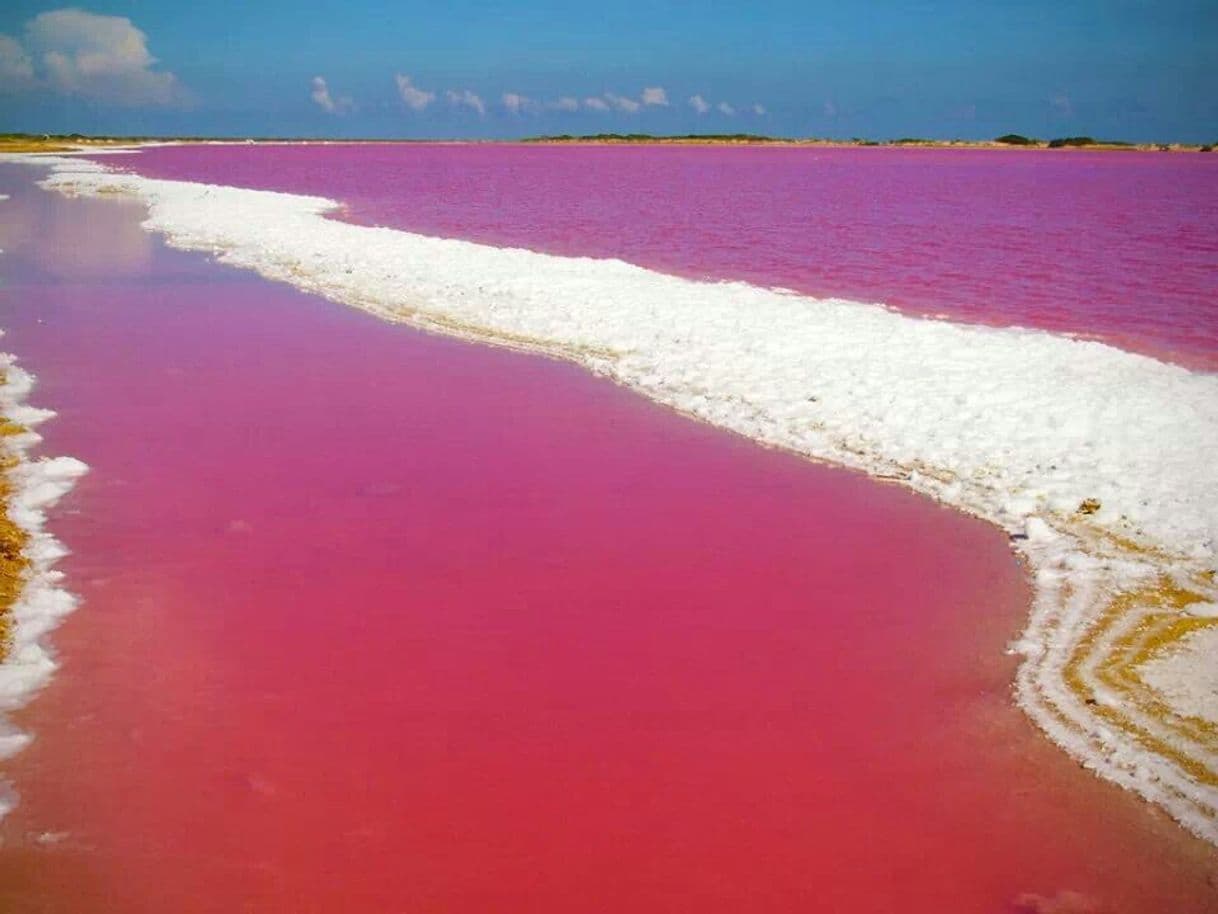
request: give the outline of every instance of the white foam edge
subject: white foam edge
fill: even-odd
[[[325,217],[341,205],[325,198],[147,178],[66,157],[40,157],[52,172],[40,185],[63,194],[131,196],[148,206],[144,226],[178,248],[210,252],[216,259],[421,329],[539,351],[574,361],[683,413],[776,447],[888,479],[1000,526],[1029,569],[1035,593],[1027,628],[1011,649],[1023,657],[1015,683],[1016,700],[1055,742],[1093,771],[1159,804],[1197,835],[1218,845],[1218,790],[1107,722],[1063,684],[1062,671],[1110,598],[1167,576],[1199,589],[1205,602],[1218,598],[1212,579],[1218,540],[1218,496],[1210,464],[1218,448],[1218,378],[1098,343],[1036,330],[979,326],[911,317],[877,305],[807,296],[735,282],[696,282],[614,260],[566,257],[344,223]],[[1175,664],[1173,686],[1187,690],[1189,676]],[[1090,498],[1101,505],[1093,514],[1077,511]]]
[[[53,567],[68,551],[46,528],[46,511],[71,489],[77,479],[88,470],[84,463],[71,457],[31,458],[29,452],[42,438],[32,430],[5,436],[2,445],[4,452],[18,461],[7,472],[12,487],[7,506],[9,516],[28,536],[24,552],[28,563],[20,593],[9,610],[11,640],[0,668],[0,762],[9,758],[29,744],[33,736],[16,728],[7,716],[24,706],[46,684],[58,666],[46,636],[77,606],[77,598],[63,586],[63,575]],[[25,402],[34,385],[34,377],[17,365],[14,355],[0,352],[0,368],[5,380],[0,386],[0,415],[29,428],[54,416],[52,411],[31,407]],[[17,803],[17,790],[6,781],[0,781],[0,819]]]

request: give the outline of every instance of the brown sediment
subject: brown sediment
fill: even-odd
[[[0,153],[43,153],[87,151],[92,148],[101,148],[132,145],[134,141],[115,138],[76,137],[71,139],[55,137],[44,138],[25,136],[0,136]]]
[[[1148,662],[1178,648],[1182,641],[1197,632],[1218,625],[1218,618],[1189,614],[1188,606],[1206,602],[1204,580],[1196,580],[1197,590],[1185,587],[1163,574],[1150,583],[1112,596],[1074,647],[1061,675],[1065,687],[1097,717],[1155,755],[1173,763],[1198,783],[1218,788],[1218,772],[1211,758],[1218,752],[1218,728],[1210,721],[1177,711],[1143,680],[1139,670]],[[1097,684],[1107,693],[1103,698],[1095,696]]]
[[[26,431],[25,427],[0,414],[0,663],[5,659],[11,646],[13,634],[12,608],[22,588],[29,559],[24,556],[29,534],[12,521],[8,511],[13,487],[9,473],[19,464],[19,458],[3,440]],[[0,371],[0,387],[8,381],[6,375]]]
[[[58,152],[77,151],[75,147],[60,143],[44,142],[2,142],[0,146],[0,152],[19,153]]]
[[[0,454],[0,662],[5,659],[12,643],[14,621],[12,615],[12,608],[22,589],[28,562],[24,552],[29,535],[10,518],[8,507],[13,487],[10,474],[19,461],[16,455],[5,452]],[[6,418],[0,418],[4,425],[4,435],[13,434],[6,429],[13,424]]]
[[[0,437],[9,437],[24,433],[27,429],[19,423],[14,422],[6,417],[0,415]]]
[[[1112,600],[1092,631],[1081,642],[1066,671],[1076,670],[1096,646],[1099,638],[1123,620],[1137,618],[1136,623],[1115,637],[1104,649],[1104,653],[1095,666],[1095,676],[1107,686],[1122,694],[1143,709],[1154,719],[1209,748],[1218,748],[1218,728],[1212,722],[1175,712],[1149,690],[1137,671],[1143,664],[1165,653],[1196,632],[1218,625],[1218,619],[1189,614],[1186,607],[1206,601],[1202,594],[1182,587],[1164,576],[1152,585],[1120,595]],[[1211,779],[1218,783],[1218,777],[1211,771]]]

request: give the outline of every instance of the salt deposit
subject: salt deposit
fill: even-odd
[[[52,567],[67,551],[45,528],[45,510],[59,499],[87,469],[83,462],[67,457],[31,459],[28,452],[42,439],[33,428],[53,416],[52,411],[30,407],[25,401],[33,385],[33,377],[16,365],[13,355],[0,353],[0,414],[20,429],[3,437],[3,454],[16,463],[7,470],[12,489],[7,508],[10,519],[26,532],[25,558],[28,562],[20,595],[10,608],[12,624],[11,639],[0,667],[0,761],[22,749],[32,737],[10,725],[4,715],[23,706],[47,681],[57,666],[45,637],[76,605],[76,600],[62,585],[62,573]],[[17,795],[9,785],[0,783],[0,818],[11,808]]]
[[[222,261],[424,329],[528,348],[567,358],[683,412],[763,442],[893,480],[1001,526],[1030,570],[1036,593],[1028,628],[1012,648],[1023,657],[1016,683],[1017,699],[1046,733],[1087,767],[1161,805],[1195,833],[1218,844],[1218,737],[1213,726],[1214,612],[1218,506],[1212,462],[1218,447],[1218,378],[1100,344],[1024,329],[999,329],[912,318],[875,305],[815,298],[738,283],[705,283],[664,275],[619,261],[561,257],[342,223],[325,217],[340,204],[320,198],[142,178],[67,157],[27,157],[53,167],[43,186],[65,193],[134,196],[148,205],[147,227],[181,248],[209,252]]]

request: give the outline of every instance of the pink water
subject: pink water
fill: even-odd
[[[864,301],[879,301],[911,311],[987,323],[1036,327],[1093,337],[1211,371],[1218,365],[1218,154],[1044,152],[985,150],[631,147],[406,144],[349,146],[188,146],[151,148],[122,163],[142,174],[328,196],[348,204],[347,219],[560,254],[616,257],[656,269],[701,278],[733,279]]]
[[[57,409],[44,450],[80,456],[93,468],[51,521],[75,553],[62,565],[84,605],[54,636],[63,669],[19,719],[38,739],[5,768],[23,802],[0,826],[0,910],[7,912],[531,912],[1110,912],[1213,911],[1218,858],[1159,813],[1082,771],[1035,731],[1009,700],[1013,661],[1002,649],[1023,623],[1029,590],[999,531],[853,473],[818,467],[684,419],[567,364],[420,334],[162,246],[138,228],[138,207],[67,199],[31,189],[27,172],[0,169],[0,236],[5,344],[41,375],[36,402]]]

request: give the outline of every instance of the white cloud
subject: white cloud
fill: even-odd
[[[598,97],[587,97],[583,103],[587,109],[604,112],[609,110],[609,105],[605,100]]]
[[[578,110],[580,106],[579,100],[573,97],[565,96],[549,103],[545,106],[555,110],[573,112]]]
[[[537,110],[538,104],[532,99],[526,96],[512,92],[508,92],[503,94],[501,98],[504,108],[513,114],[531,113]]]
[[[838,113],[838,108],[832,100],[827,100],[823,103],[822,110],[824,115],[829,118],[835,118]]]
[[[669,103],[665,89],[658,87],[650,87],[643,90],[641,98],[643,105],[652,106],[667,106]]]
[[[469,89],[455,90],[450,89],[445,92],[445,96],[450,105],[468,107],[475,111],[481,116],[485,115],[486,109],[483,99]]]
[[[343,114],[353,109],[354,105],[349,97],[343,96],[335,98],[331,93],[325,79],[320,76],[315,76],[312,81],[311,97],[314,102],[326,112],[334,114]]]
[[[710,109],[710,104],[699,94],[695,94],[689,98],[688,103],[699,115],[704,114]]]
[[[759,116],[763,116],[767,114],[767,110],[764,106],[759,103],[752,104],[752,110],[754,114]]]
[[[716,107],[723,114],[729,116],[733,116],[737,113],[735,107],[725,101],[721,101]]]
[[[423,90],[415,86],[409,76],[401,74],[395,74],[395,80],[399,94],[407,107],[417,112],[423,112],[435,99],[435,93]]]
[[[607,91],[604,95],[605,100],[612,106],[618,110],[628,113],[634,113],[640,110],[643,104],[631,98],[620,96]]]
[[[330,95],[328,87],[324,78],[320,76],[315,76],[312,81],[311,99],[324,110],[332,113],[335,111],[336,105]]]
[[[22,88],[33,82],[34,73],[32,60],[20,42],[8,35],[0,34],[0,90]]]
[[[24,47],[10,37],[0,43],[0,74],[15,73],[61,94],[81,96],[122,105],[167,105],[184,102],[187,96],[172,72],[153,69],[157,61],[148,51],[146,34],[125,17],[99,15],[72,7],[41,13],[26,23]]]

